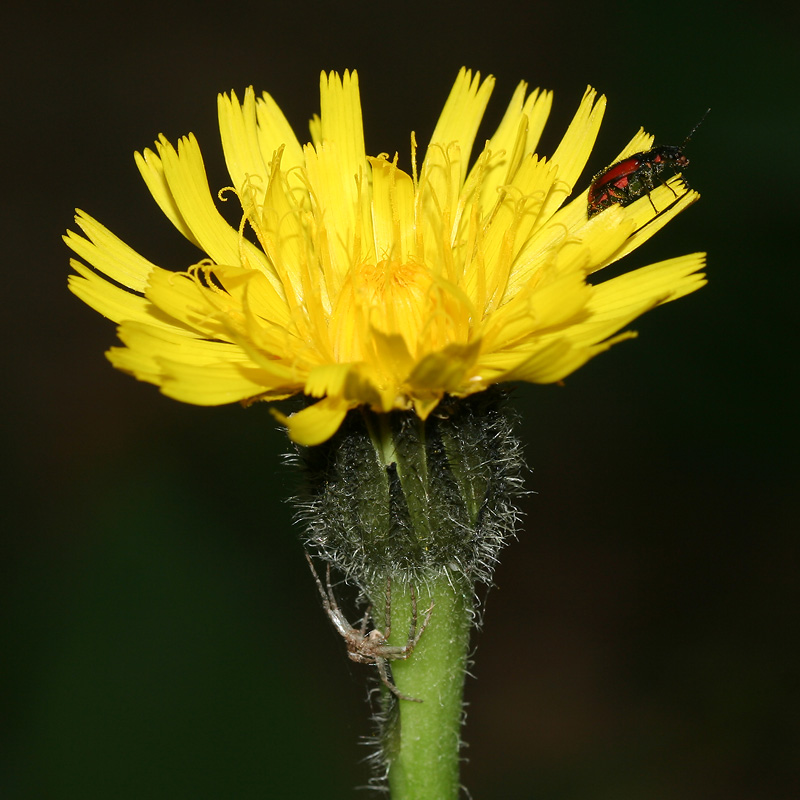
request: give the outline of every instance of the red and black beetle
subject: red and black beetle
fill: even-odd
[[[588,214],[590,218],[613,204],[625,206],[631,203],[652,191],[658,184],[666,182],[662,174],[667,170],[676,172],[688,165],[689,161],[682,151],[709,111],[707,111],[680,146],[665,145],[654,147],[649,150],[634,154],[606,168],[594,176],[588,194]]]

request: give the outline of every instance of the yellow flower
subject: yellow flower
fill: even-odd
[[[108,352],[112,365],[160,388],[167,396],[201,405],[280,399],[302,392],[318,401],[290,417],[279,415],[295,441],[309,446],[326,440],[336,431],[348,410],[363,404],[378,412],[409,408],[425,419],[445,394],[463,397],[504,381],[556,382],[597,354],[634,333],[617,333],[641,313],[702,287],[703,253],[671,259],[592,285],[586,277],[632,251],[699,196],[675,179],[626,207],[615,205],[588,220],[586,192],[565,203],[585,165],[600,126],[606,100],[589,89],[551,159],[534,155],[553,95],[518,85],[501,123],[470,167],[472,146],[495,80],[461,69],[419,166],[413,133],[410,170],[400,169],[397,156],[366,156],[356,72],[321,74],[321,114],[311,119],[311,143],[301,145],[272,97],[247,90],[241,103],[235,94],[219,97],[219,119],[225,160],[244,215],[238,231],[228,225],[215,207],[196,138],[189,134],[174,147],[163,137],[135,159],[148,188],[169,220],[207,256],[183,273],[167,271],[149,262],[80,210],[75,218],[85,237],[70,231],[64,240],[91,268],[73,258],[72,292],[117,324],[122,346]],[[619,157],[649,148],[653,139],[640,130]]]

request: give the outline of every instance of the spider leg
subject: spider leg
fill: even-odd
[[[386,592],[385,621],[384,639],[388,642],[391,632],[391,575],[387,579]]]
[[[326,577],[327,593],[329,598],[331,607],[337,615],[341,615],[341,613],[336,600],[331,581],[331,570],[330,563],[327,564]]]
[[[331,608],[329,597],[325,590],[311,559],[310,555],[306,551],[305,556],[320,593],[326,612],[330,614]],[[328,567],[328,584],[330,587],[330,567]]]
[[[338,606],[331,583],[330,572],[330,564],[327,565],[327,573],[326,577],[327,585],[327,593],[323,586],[318,574],[308,553],[306,553],[306,558],[316,582],[320,593],[324,609],[329,618],[340,635],[347,641],[351,635],[352,630],[350,625]]]
[[[368,606],[362,619],[360,628],[359,630],[362,637],[364,637],[366,633],[366,630],[372,607],[372,605]]]
[[[414,585],[412,583],[411,590],[411,618],[409,630],[408,641],[414,641],[417,625],[417,597]]]
[[[376,656],[375,661],[381,680],[384,684],[394,695],[400,699],[415,702],[423,702],[422,700],[402,694],[394,684],[389,679],[386,667],[386,659]]]
[[[435,604],[432,602],[426,613],[425,618],[421,626],[415,630],[413,637],[411,635],[408,645],[408,653],[411,653],[421,637],[429,622],[432,614],[433,609]]]

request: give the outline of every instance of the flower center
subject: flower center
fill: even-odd
[[[417,263],[387,259],[374,263],[363,263],[352,269],[345,283],[331,321],[337,359],[341,362],[368,360],[369,342],[375,328],[385,335],[402,335],[410,354],[417,350],[418,339],[430,314],[430,295],[431,279],[427,268]]]

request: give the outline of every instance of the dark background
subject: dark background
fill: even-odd
[[[518,79],[555,89],[555,106],[540,153],[551,153],[589,82],[608,95],[610,105],[581,189],[642,124],[662,143],[678,144],[710,105],[713,110],[691,143],[688,179],[704,198],[626,261],[630,268],[695,250],[708,250],[710,286],[635,323],[641,337],[600,357],[558,387],[525,387],[516,396],[531,473],[524,526],[497,572],[469,686],[465,781],[476,799],[787,800],[798,796],[797,545],[797,201],[796,20],[790,7],[772,4],[618,3],[298,4],[172,3],[35,5],[4,12],[4,346],[2,604],[0,795],[5,798],[345,798],[367,779],[365,668],[351,664],[321,611],[285,501],[296,485],[281,457],[288,445],[264,407],[203,409],[179,404],[111,369],[101,354],[115,340],[113,326],[66,292],[68,252],[59,239],[80,205],[153,262],[180,269],[198,258],[151,200],[133,164],[132,151],[195,131],[215,189],[227,185],[216,127],[216,93],[253,85],[274,95],[301,137],[318,105],[319,69],[359,68],[368,152],[407,152],[410,129],[425,143],[461,64],[498,77],[483,137],[497,121]]]

